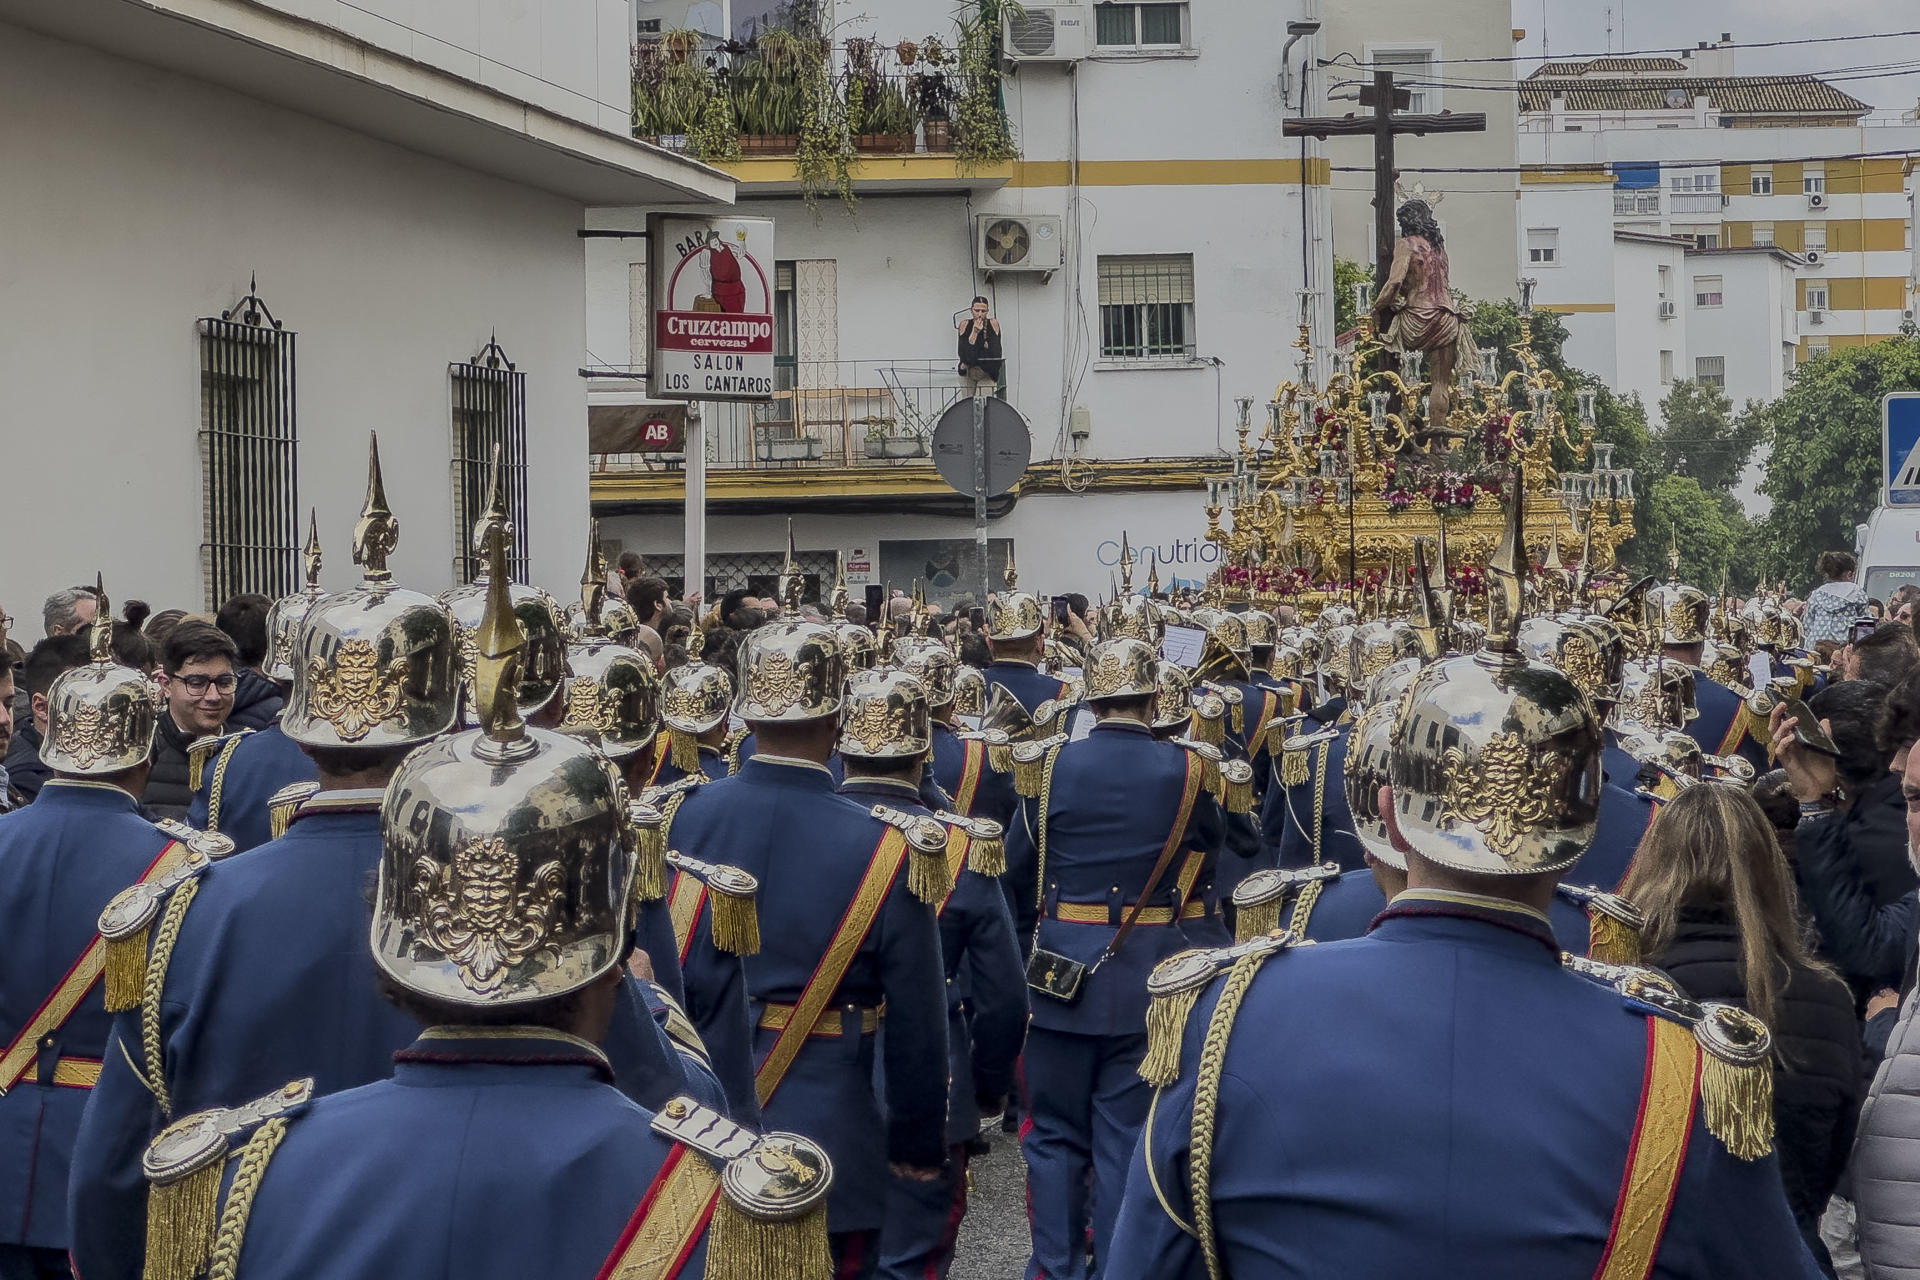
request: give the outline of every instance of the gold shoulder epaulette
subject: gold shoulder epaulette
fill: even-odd
[[[744,740],[750,731],[744,728],[731,730],[723,741],[723,755],[727,762],[729,776],[737,774],[741,766],[739,751]]]
[[[1248,761],[1233,758],[1220,765],[1225,794],[1220,799],[1228,813],[1241,814],[1250,813],[1253,807],[1253,794],[1254,768]]]
[[[1035,707],[1031,715],[1034,734],[1043,736],[1052,732],[1056,720],[1071,708],[1072,703],[1062,698],[1044,700]]]
[[[1758,1017],[1730,1003],[1692,1001],[1665,973],[1641,966],[1614,964],[1563,954],[1563,966],[1590,979],[1611,987],[1652,1016],[1664,1017],[1691,1029],[1701,1055],[1700,1095],[1706,1129],[1736,1157],[1751,1162],[1772,1152],[1774,1129],[1770,1031]]]
[[[1208,680],[1199,686],[1210,695],[1218,698],[1230,716],[1232,729],[1235,734],[1242,734],[1245,730],[1244,707],[1244,693],[1239,687]]]
[[[305,780],[289,784],[276,791],[268,800],[267,805],[271,838],[277,839],[284,835],[289,828],[299,807],[318,793],[320,785],[317,781]]]
[[[1066,734],[1055,734],[1013,745],[1011,757],[1015,791],[1025,798],[1039,797],[1049,756],[1068,741]]]
[[[962,732],[957,735],[963,742],[976,741],[984,743],[987,767],[997,773],[1005,774],[1013,769],[1013,745],[1011,736],[1003,729],[991,728],[978,731]]]
[[[628,827],[635,857],[635,873],[631,897],[638,902],[659,901],[667,895],[667,875],[665,830],[667,818],[662,811],[646,800],[628,802]]]
[[[189,850],[188,858],[163,876],[133,884],[113,897],[97,919],[97,930],[105,946],[103,995],[107,1012],[119,1012],[140,1007],[149,979],[149,973],[157,962],[156,981],[163,976],[179,920],[197,887],[194,883],[214,860],[191,841],[182,841]],[[168,916],[173,926],[161,930],[167,944],[164,953],[156,945],[153,962],[149,962],[148,945],[152,925],[164,901],[169,903]],[[173,900],[181,903],[177,913],[168,900],[182,885],[190,886]]]
[[[808,1138],[780,1131],[757,1135],[686,1096],[669,1100],[655,1115],[651,1125],[655,1133],[692,1149],[718,1167],[720,1190],[708,1234],[705,1280],[826,1280],[833,1272],[827,1237],[826,1199],[833,1180],[832,1165],[824,1150]]]
[[[1257,870],[1244,877],[1230,896],[1235,909],[1235,941],[1243,943],[1269,934],[1280,928],[1280,917],[1288,900],[1292,899],[1293,909],[1286,928],[1293,934],[1303,937],[1318,897],[1326,885],[1341,876],[1341,869],[1337,863],[1326,862],[1298,868]]]
[[[695,772],[668,783],[652,785],[643,789],[640,797],[644,802],[657,807],[670,797],[687,793],[703,785],[709,781],[703,772]]]
[[[1005,830],[1001,822],[988,818],[974,817],[941,810],[934,816],[949,828],[948,857],[956,856],[955,841],[966,844],[966,866],[977,873],[996,878],[1005,872]]]
[[[1562,883],[1557,890],[1584,910],[1589,920],[1589,939],[1588,956],[1597,961],[1623,965],[1638,965],[1643,957],[1641,933],[1645,926],[1644,914],[1628,899],[1596,888]]]
[[[716,949],[743,957],[758,954],[761,943],[757,914],[758,878],[747,871],[730,865],[710,863],[670,850],[664,855],[667,865],[699,880],[706,885],[712,913],[712,937]]]
[[[1202,738],[1173,737],[1167,741],[1190,752],[1198,761],[1202,770],[1202,786],[1218,800],[1224,800],[1226,787],[1222,770],[1225,754],[1221,746]],[[1247,781],[1250,786],[1251,778],[1250,772]]]
[[[936,818],[923,814],[913,814],[880,803],[869,808],[872,816],[900,830],[906,837],[908,848],[908,890],[920,901],[937,906],[944,900],[950,886],[946,875],[949,828]]]
[[[1190,735],[1193,740],[1215,746],[1224,744],[1226,733],[1227,703],[1218,694],[1208,691],[1194,699],[1190,728]]]
[[[1146,1018],[1148,1044],[1137,1074],[1147,1083],[1159,1088],[1178,1080],[1186,1022],[1199,996],[1220,973],[1248,956],[1265,956],[1297,944],[1292,934],[1277,931],[1229,948],[1185,950],[1168,957],[1153,969],[1146,984],[1150,1000]]]
[[[240,739],[255,731],[241,728],[228,733],[204,736],[193,741],[186,748],[189,774],[188,781],[189,789],[197,791],[203,783],[205,763],[218,751],[232,749]]]
[[[312,1078],[291,1083],[244,1106],[200,1112],[171,1123],[154,1138],[142,1156],[142,1170],[149,1183],[145,1268],[145,1280],[190,1280],[220,1254],[238,1254],[252,1200],[270,1157],[284,1136],[290,1115],[313,1097]],[[222,1214],[220,1203],[220,1185],[233,1137],[250,1131]]]

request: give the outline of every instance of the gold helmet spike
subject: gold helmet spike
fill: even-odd
[[[1011,592],[1017,589],[1018,571],[1015,561],[1014,545],[1011,538],[1008,542],[1004,574],[1006,589]]]
[[[916,577],[913,587],[910,615],[910,634],[916,637],[926,637],[928,622],[928,611],[924,588],[924,580]]]
[[[97,571],[95,592],[96,602],[96,613],[89,630],[89,656],[91,661],[97,663],[108,663],[112,661],[111,647],[112,621],[110,604],[105,592],[103,574]]]
[[[589,536],[589,547],[580,583],[582,612],[581,625],[586,634],[600,634],[604,629],[601,616],[606,594],[606,563],[600,549],[597,519],[590,519]]]
[[[1552,521],[1546,550],[1543,560],[1543,565],[1547,570],[1560,571],[1564,570],[1558,535],[1558,513],[1556,512]]]
[[[845,552],[836,551],[836,563],[835,578],[829,600],[829,615],[843,619],[846,618],[849,605],[849,591],[845,573]]]
[[[797,553],[792,516],[788,516],[787,525],[787,545],[786,560],[782,567],[779,588],[781,603],[791,612],[797,613],[804,590],[804,581],[797,560]]]
[[[1120,577],[1122,589],[1130,594],[1132,589],[1132,571],[1134,560],[1129,544],[1127,533],[1123,530],[1122,534],[1119,558]]]
[[[1445,627],[1427,559],[1427,539],[1416,537],[1413,548],[1413,569],[1414,573],[1411,622],[1426,657],[1432,659],[1440,656],[1444,645],[1442,638]]]
[[[1668,582],[1678,582],[1681,558],[1677,540],[1677,520],[1670,522],[1670,542],[1667,554],[1668,576]]]
[[[1488,653],[1518,656],[1517,636],[1521,620],[1528,561],[1524,541],[1524,461],[1517,463],[1512,474],[1506,524],[1501,540],[1487,566],[1488,606],[1488,632],[1485,648]]]
[[[506,527],[495,523],[486,530],[486,551],[489,574],[485,613],[474,637],[477,654],[474,672],[475,704],[481,727],[493,749],[494,759],[510,759],[524,753],[511,749],[527,741],[526,726],[521,717],[516,696],[522,654],[526,644],[526,634],[513,609],[506,558]]]
[[[393,578],[386,561],[397,545],[400,525],[388,505],[378,451],[377,432],[370,432],[368,487],[362,513],[355,527],[353,562],[364,569],[364,580],[370,584],[388,583]]]
[[[303,552],[305,584],[310,593],[317,590],[322,564],[322,549],[317,529],[317,508],[310,508],[310,525],[309,536]]]
[[[1158,575],[1158,562],[1157,549],[1150,549],[1149,573],[1147,583],[1147,591],[1150,598],[1160,595],[1160,583]]]
[[[496,524],[510,536],[512,527],[506,501],[505,466],[501,448],[497,443],[494,447],[485,508],[473,531],[472,549],[477,555],[486,555],[487,533]]]

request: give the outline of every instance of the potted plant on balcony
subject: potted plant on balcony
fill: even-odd
[[[686,46],[681,36],[696,38],[691,32],[673,32],[659,41],[642,42],[635,50],[633,83],[634,135],[672,150],[683,151],[693,149],[693,138],[709,115],[713,100],[718,96],[718,86],[700,59],[673,52]]]
[[[952,120],[958,97],[954,80],[948,73],[954,57],[936,36],[929,36],[916,50],[918,57],[908,84],[909,102],[922,127],[924,151],[931,153],[944,153],[953,151]]]
[[[868,458],[883,459],[919,458],[926,455],[926,441],[920,436],[912,433],[898,434],[898,422],[890,416],[872,415],[858,421],[865,429],[865,451]]]
[[[730,87],[735,118],[740,130],[740,151],[747,155],[794,155],[798,149],[805,81],[809,66],[801,38],[786,28],[770,28],[735,57]]]
[[[1000,99],[1000,38],[1002,9],[1013,0],[980,0],[979,12],[959,18],[958,67],[962,83],[954,115],[955,153],[961,169],[968,170],[1009,162],[1019,156]]]
[[[912,111],[902,84],[882,71],[880,49],[872,39],[857,38],[846,41],[847,63],[845,90],[847,126],[858,152],[896,154],[913,150],[914,123]]]

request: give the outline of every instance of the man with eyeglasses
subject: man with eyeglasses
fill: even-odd
[[[233,707],[238,650],[230,637],[210,623],[187,618],[170,631],[162,648],[163,673],[161,684],[165,698],[156,739],[152,772],[144,797],[146,807],[155,817],[184,819],[191,803],[189,747],[196,740],[221,735]]]

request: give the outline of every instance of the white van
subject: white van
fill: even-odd
[[[1857,527],[1856,552],[1860,567],[1856,579],[1869,597],[1884,601],[1901,585],[1920,584],[1920,506],[1880,506],[1875,509],[1868,522]]]

